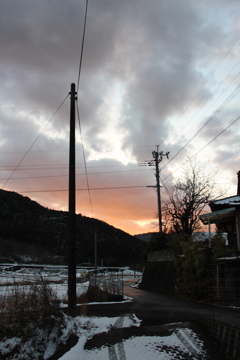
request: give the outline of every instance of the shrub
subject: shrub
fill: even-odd
[[[208,301],[209,293],[208,274],[209,268],[211,264],[211,254],[209,254],[208,244],[205,242],[194,242],[191,237],[186,237],[184,238],[178,235],[172,236],[170,245],[172,249],[175,256],[175,263],[177,274],[177,293],[180,295],[189,299],[201,301]]]
[[[51,330],[52,326],[56,325],[56,322],[60,322],[62,318],[62,313],[60,309],[60,304],[55,293],[53,291],[42,279],[40,284],[29,285],[27,288],[22,286],[15,286],[13,290],[10,294],[6,294],[0,298],[0,337],[15,336],[25,338],[33,334],[36,329]]]

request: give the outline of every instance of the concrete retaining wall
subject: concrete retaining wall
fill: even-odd
[[[160,262],[148,262],[144,270],[141,284],[139,288],[143,289],[164,294],[175,294],[175,287],[176,271],[174,265],[172,261],[162,261]]]

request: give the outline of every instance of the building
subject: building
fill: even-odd
[[[224,198],[215,201],[211,201],[209,205],[212,211],[211,213],[200,215],[200,219],[204,224],[209,226],[209,239],[211,239],[211,224],[215,224],[218,229],[227,233],[228,241],[228,249],[225,256],[217,259],[215,267],[213,267],[210,277],[209,277],[211,286],[213,303],[218,304],[232,306],[240,306],[240,260],[239,256],[240,252],[240,179],[240,170],[237,174],[238,176],[237,195]]]
[[[238,176],[237,195],[224,198],[210,202],[209,205],[212,211],[213,212],[201,215],[200,214],[200,218],[204,225],[209,225],[209,238],[210,240],[211,228],[211,224],[215,224],[218,229],[228,234],[228,245],[235,253],[240,251],[240,197],[240,170],[237,174]]]

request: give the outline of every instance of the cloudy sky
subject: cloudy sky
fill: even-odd
[[[199,160],[206,161],[218,171],[218,183],[228,188],[228,195],[236,194],[236,172],[240,170],[239,157],[240,43],[240,8],[237,0],[128,0],[89,0],[81,74],[78,95],[78,103],[82,137],[76,120],[77,156],[77,213],[95,217],[132,234],[155,231],[153,224],[157,209],[157,197],[154,189],[146,186],[155,185],[154,167],[140,166],[144,162],[152,159],[152,152],[159,144],[159,151],[170,151],[169,160],[165,157],[161,163],[161,178],[164,184],[179,176],[188,158],[196,155]],[[82,40],[86,2],[82,0],[1,0],[0,5],[0,179],[1,188],[17,192],[53,209],[68,210],[68,169],[70,84],[78,82],[79,62]],[[83,148],[86,162],[84,166]]]

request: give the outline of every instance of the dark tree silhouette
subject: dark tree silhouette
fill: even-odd
[[[216,199],[222,196],[224,192],[220,191],[218,195],[216,192],[218,188],[216,185],[216,171],[213,171],[207,164],[189,160],[188,165],[183,171],[180,178],[176,181],[172,183],[169,187],[165,187],[168,196],[167,200],[164,201],[163,210],[165,221],[168,225],[169,230],[181,235],[190,235],[195,231],[199,231],[201,227],[199,216],[211,200]]]

